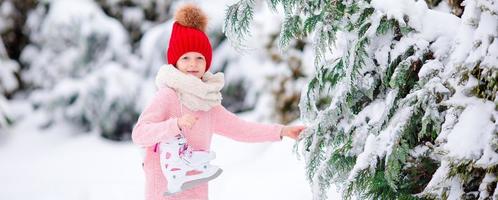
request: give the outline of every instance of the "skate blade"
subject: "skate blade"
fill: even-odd
[[[164,192],[163,195],[164,196],[170,196],[175,194],[192,188],[200,184],[207,182],[216,178],[224,171],[222,169],[218,169],[216,173],[209,177],[203,178],[204,179],[199,179],[187,182],[185,182],[182,186],[180,191],[171,193],[168,191]]]

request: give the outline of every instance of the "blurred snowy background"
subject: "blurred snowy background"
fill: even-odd
[[[0,0],[0,199],[10,200],[33,199],[89,200],[110,199],[143,199],[144,178],[141,166],[142,153],[140,148],[130,142],[131,130],[140,113],[154,93],[153,79],[158,68],[164,61],[172,23],[171,18],[177,6],[185,2],[167,0]],[[213,62],[211,71],[225,73],[227,83],[223,91],[223,104],[230,110],[249,120],[272,123],[298,123],[299,111],[297,107],[301,90],[314,72],[312,51],[308,41],[295,41],[284,55],[277,48],[276,39],[280,30],[281,18],[271,11],[263,4],[256,9],[252,36],[247,42],[249,48],[242,54],[232,48],[222,32],[222,27],[226,6],[234,1],[219,0],[197,2],[210,16],[208,31],[214,50]],[[264,144],[244,144],[215,136],[212,147],[218,156],[215,164],[221,165],[225,173],[210,184],[210,199],[311,199],[311,192],[305,179],[304,164],[291,152],[294,142],[286,139],[282,143]]]

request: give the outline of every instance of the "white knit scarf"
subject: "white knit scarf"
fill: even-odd
[[[162,65],[160,68],[156,76],[155,83],[157,88],[169,87],[175,90],[179,96],[181,103],[193,111],[207,111],[213,107],[221,104],[222,96],[220,91],[224,85],[224,74],[220,72],[215,74],[210,72],[206,72],[201,79],[189,74],[184,74],[172,65]]]

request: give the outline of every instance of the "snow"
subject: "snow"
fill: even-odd
[[[432,178],[427,185],[423,192],[424,193],[428,193],[441,194],[444,186],[448,185],[449,180],[446,177],[450,169],[449,164],[448,162],[443,160],[441,163],[440,167],[436,170],[432,176]],[[441,198],[443,197],[438,197]]]
[[[441,126],[441,131],[435,141],[437,143],[441,143],[439,144],[446,143],[447,141],[447,137],[453,129],[455,125],[458,121],[458,117],[460,114],[461,113],[459,109],[453,108],[449,108],[451,109],[448,109],[445,115],[445,121]]]
[[[420,31],[423,38],[429,41],[435,40],[437,37],[446,36],[451,36],[455,33],[460,22],[459,18],[453,15],[449,15],[446,13],[441,12],[432,10],[427,10],[421,17],[423,21],[419,21],[416,18],[409,21],[418,21],[420,24]],[[420,2],[426,2],[424,1],[417,1]]]
[[[372,47],[374,44],[381,45],[380,47],[376,48],[375,52],[373,54],[379,65],[379,67],[382,67],[384,71],[386,67],[387,68],[389,60],[389,52],[391,49],[392,48],[388,45],[385,44],[390,44],[392,39],[392,35],[388,34],[385,35],[387,36],[384,36],[381,38],[378,39],[382,41],[375,40],[377,41],[372,41]],[[388,39],[388,43],[387,41]]]
[[[476,9],[476,1],[466,1],[465,4],[466,4],[465,11],[462,16],[462,22],[459,26],[458,33],[456,37],[456,45],[457,45],[451,58],[453,63],[462,63],[471,51],[472,45],[473,26],[475,26],[475,22],[473,18],[475,15],[474,13]]]
[[[375,150],[373,140],[369,135],[376,135],[379,131],[377,127],[384,122],[392,106],[396,96],[397,92],[393,90],[388,93],[385,100],[378,99],[371,103],[367,106],[359,113],[355,117],[350,127],[348,127],[348,131],[353,128],[355,128],[355,133],[353,137],[352,149],[351,149],[350,153],[354,155],[358,155],[364,151],[371,151]],[[359,169],[366,169],[365,163],[359,163]],[[362,158],[357,160],[363,160],[365,156],[367,157],[373,152],[362,154]],[[366,142],[369,142],[367,147]]]
[[[448,136],[448,141],[445,145],[445,147],[449,152],[448,156],[457,158],[458,159],[478,159],[482,156],[483,147],[487,146],[492,136],[495,127],[490,122],[492,113],[494,109],[494,105],[490,104],[479,104],[477,105],[468,105],[462,113],[458,122],[453,129],[453,130]],[[498,160],[494,161],[498,163]]]
[[[493,17],[493,15],[487,11],[482,11],[480,16],[479,23],[478,27],[474,31],[473,37],[472,39],[473,43],[473,47],[472,51],[469,56],[466,60],[467,63],[474,63],[478,62],[484,58],[487,54],[488,49],[490,49],[490,43],[498,37],[498,31],[496,27],[498,27],[498,22],[496,19],[496,12]],[[493,57],[493,54],[489,54],[489,57]],[[495,59],[497,56],[497,54],[494,54]]]
[[[369,134],[366,140],[365,144],[364,151],[359,154],[356,160],[355,166],[354,166],[349,175],[348,180],[352,181],[359,173],[361,171],[369,168],[374,169],[377,163],[377,157],[381,158],[386,156],[386,162],[387,162],[392,150],[393,145],[397,143],[400,136],[400,130],[404,127],[408,120],[412,115],[413,108],[409,107],[405,107],[394,114],[387,127],[381,131],[378,135],[373,134]]]
[[[412,1],[408,0],[374,0],[370,3],[375,9],[387,14],[388,18],[393,18],[400,22],[403,22],[403,16],[409,8],[410,9],[414,9]]]
[[[142,37],[139,49],[139,53],[143,61],[144,65],[148,69],[144,69],[145,73],[143,74],[153,77],[159,69],[159,67],[166,63],[166,58],[165,54],[171,33],[171,29],[173,24],[172,22],[165,22],[152,27],[144,33],[143,37]]]
[[[142,9],[141,9],[137,7],[128,7],[123,10],[123,22],[126,24],[139,24],[143,21],[145,17]]]
[[[9,59],[7,52],[3,43],[2,39],[0,37],[0,65],[3,67],[0,67],[0,94],[5,93],[11,92],[18,88],[19,86],[18,82],[15,76],[16,75],[14,74],[19,72],[20,68],[19,64],[14,60]]]
[[[422,79],[425,78],[432,73],[436,74],[441,71],[442,71],[443,67],[442,63],[437,60],[430,60],[422,66],[418,74],[418,77]]]
[[[430,10],[425,2],[426,1],[400,0],[373,0],[371,4],[376,9],[386,14],[388,18],[394,18],[403,25],[406,21],[402,18],[406,15],[408,16],[408,25],[420,32],[422,38],[429,40],[433,40],[437,37],[444,35],[450,35],[454,34],[461,19],[453,15],[448,15],[445,11]]]
[[[464,193],[461,182],[463,181],[457,176],[451,178],[450,185],[451,190],[449,192],[447,199],[460,199],[462,194]]]
[[[476,165],[485,168],[498,164],[498,156],[492,147],[493,138],[496,131],[496,122],[491,121],[494,119],[497,120],[498,114],[494,109],[495,105],[488,101],[486,102],[473,98],[456,97],[449,100],[447,103],[466,106],[461,114],[458,122],[454,126],[451,132],[447,136],[447,142],[444,146],[444,149],[448,151],[448,157],[458,160],[477,160]]]
[[[497,181],[497,179],[496,175],[491,173],[487,173],[483,179],[481,184],[479,187],[480,194],[479,196],[479,200],[483,200],[489,197],[493,194],[491,194],[490,195],[487,189],[488,185],[488,184],[492,184],[492,183]]]
[[[460,27],[461,19],[453,15],[449,15],[444,8],[434,10],[428,9],[425,1],[401,0],[372,0],[372,6],[386,14],[390,18],[394,18],[400,22],[404,22],[403,16],[408,16],[408,25],[416,30],[416,33],[409,34],[409,37],[403,37],[401,41],[396,45],[395,50],[391,52],[391,56],[394,58],[403,53],[409,47],[414,44],[422,49],[429,45],[426,41],[435,41],[430,47],[436,56],[441,56],[442,59],[449,51],[451,46],[450,44],[455,36],[455,33],[461,31],[463,27]],[[439,4],[447,3],[445,1]]]
[[[419,145],[417,146],[410,151],[410,156],[414,157],[416,157],[414,158],[419,157],[423,155],[426,155],[429,149],[430,148],[424,145]]]
[[[11,92],[18,88],[19,86],[18,82],[15,76],[15,72],[16,74],[20,69],[19,65],[16,61],[12,60],[4,60],[0,57],[0,65],[3,67],[0,67],[0,93],[9,92]]]
[[[496,66],[496,63],[498,63],[498,40],[495,39],[490,45],[486,56],[483,60],[481,64],[482,66],[491,68],[492,66]]]
[[[453,37],[440,37],[430,45],[430,49],[434,54],[434,56],[439,58],[442,60],[446,60],[449,55],[451,48],[451,43],[453,39]]]
[[[434,8],[432,9],[434,10],[442,12],[449,13],[451,12],[451,8],[448,3],[447,1],[443,1],[439,2],[439,4]]]
[[[363,170],[374,167],[377,163],[377,156],[378,142],[376,136],[372,134],[369,134],[365,142],[364,151],[360,153],[357,157],[356,162],[354,167],[349,174],[348,181],[353,181],[357,176],[360,172],[362,170]]]
[[[413,45],[416,43],[416,39],[415,38],[407,37],[403,37],[400,41],[396,43],[395,47],[391,50],[391,58],[395,58],[401,55]]]
[[[14,15],[16,11],[14,5],[9,1],[3,1],[0,6],[0,33],[2,33],[6,30],[12,28],[14,25],[14,20],[8,16]]]

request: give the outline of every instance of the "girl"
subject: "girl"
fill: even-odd
[[[133,130],[132,135],[133,142],[146,148],[146,155],[144,161],[144,170],[146,178],[146,200],[208,200],[208,184],[204,183],[170,196],[162,196],[167,185],[167,181],[162,174],[157,146],[161,142],[171,140],[182,132],[188,143],[195,150],[209,150],[213,132],[238,141],[251,142],[280,141],[284,135],[296,140],[305,126],[285,126],[278,124],[260,124],[243,120],[225,109],[221,104],[221,90],[224,84],[224,77],[222,73],[213,74],[208,71],[210,67],[212,55],[212,49],[209,41],[204,31],[207,24],[207,17],[199,8],[193,5],[186,5],[179,9],[175,15],[175,20],[167,52],[168,64],[160,67],[155,83],[158,89],[152,101],[141,114]]]

